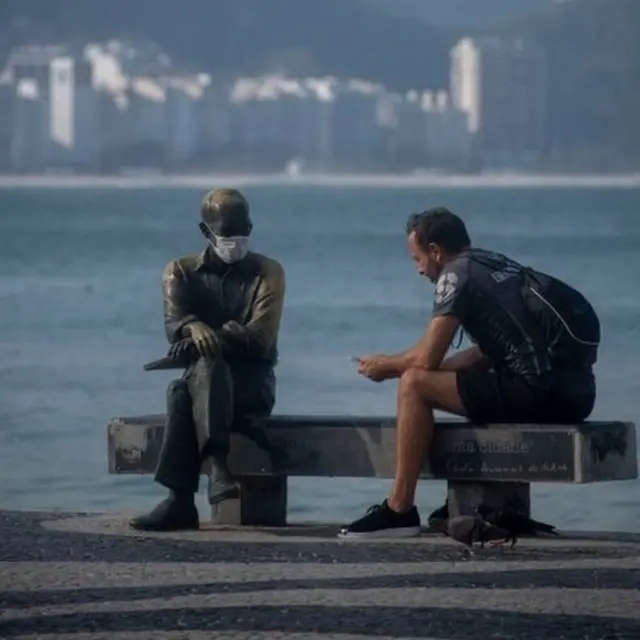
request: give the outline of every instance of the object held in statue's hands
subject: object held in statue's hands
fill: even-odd
[[[179,369],[185,369],[191,364],[199,358],[199,353],[191,338],[184,338],[171,345],[167,354],[165,357],[154,360],[143,365],[143,370],[148,371]]]

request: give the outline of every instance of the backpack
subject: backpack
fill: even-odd
[[[581,354],[585,364],[595,364],[597,348],[601,339],[601,328],[599,319],[593,307],[581,293],[566,283],[552,276],[524,267],[523,272],[523,297],[528,308],[534,317],[542,320],[551,355],[561,356],[571,353],[575,356]],[[559,332],[558,322],[561,328]]]
[[[541,333],[552,361],[559,363],[565,361],[573,365],[590,366],[596,362],[597,352],[601,337],[600,321],[593,307],[581,293],[566,283],[552,276],[522,265],[497,252],[474,252],[468,258],[492,270],[492,276],[516,276],[521,278],[521,291],[524,303],[531,316],[531,328]]]

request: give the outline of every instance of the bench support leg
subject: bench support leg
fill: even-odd
[[[236,476],[240,486],[240,495],[239,499],[227,500],[212,507],[212,520],[214,524],[238,526],[262,526],[273,527],[286,525],[287,505],[287,476],[283,475],[246,475]]]
[[[530,516],[530,485],[526,483],[495,482],[448,481],[448,504],[450,517],[458,515],[473,515],[475,508],[481,503],[493,508],[501,508],[508,506],[522,512],[526,515]]]

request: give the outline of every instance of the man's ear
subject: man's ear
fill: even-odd
[[[439,262],[442,256],[442,252],[440,247],[434,243],[429,243],[428,248],[428,254],[431,259],[437,262]]]

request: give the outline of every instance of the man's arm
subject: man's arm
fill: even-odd
[[[459,325],[458,319],[451,315],[433,317],[428,326],[421,340],[413,347],[404,353],[382,357],[385,361],[385,365],[389,372],[388,378],[399,378],[407,369],[416,368],[428,370],[434,370],[439,369],[452,342]]]
[[[232,355],[259,357],[266,355],[276,342],[282,317],[286,285],[284,270],[280,264],[274,261],[269,264],[267,273],[263,275],[257,289],[248,322],[244,325],[234,322],[227,323],[217,332],[222,341],[223,354]]]
[[[162,279],[164,326],[167,339],[171,345],[184,337],[182,329],[189,323],[198,319],[190,313],[185,274],[178,261],[174,260],[167,264],[163,272]]]
[[[459,361],[478,357],[476,352],[467,355],[457,354],[444,362],[445,356],[451,345],[460,324],[459,318],[465,316],[468,297],[468,277],[466,265],[458,263],[442,273],[438,281],[434,295],[432,318],[421,340],[414,347],[403,353],[392,356],[383,356],[383,365],[389,378],[399,377],[409,368],[419,368],[427,370],[435,370],[445,366],[447,371],[453,365],[461,366]]]

